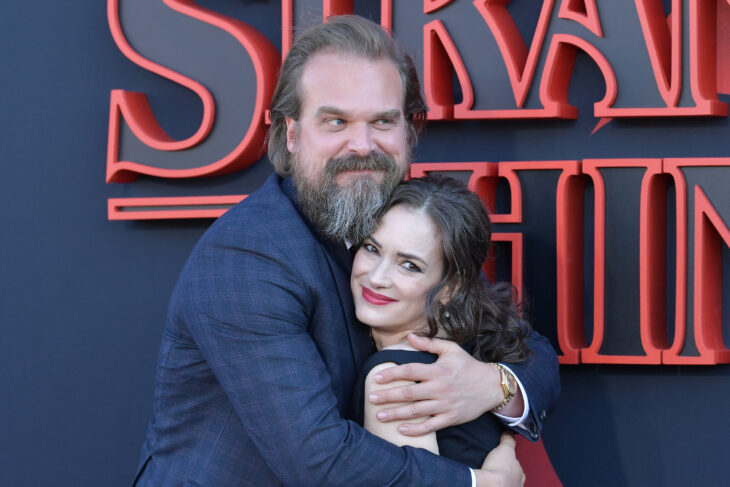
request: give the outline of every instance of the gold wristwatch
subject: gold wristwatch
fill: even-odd
[[[500,411],[507,405],[516,394],[518,390],[518,386],[515,376],[505,367],[498,363],[493,363],[499,370],[501,378],[501,384],[504,395],[504,399],[501,404],[491,410],[493,411]]]

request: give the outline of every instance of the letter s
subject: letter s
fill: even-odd
[[[107,0],[108,23],[115,42],[125,56],[143,68],[190,89],[202,100],[203,116],[198,130],[188,139],[173,140],[159,124],[144,93],[111,90],[107,162],[107,182],[131,182],[140,174],[169,178],[189,178],[224,174],[245,168],[260,158],[263,153],[266,130],[264,115],[271,98],[280,58],[278,51],[266,37],[248,24],[201,7],[192,0]],[[184,72],[195,73],[196,80],[179,73]],[[167,68],[150,59],[164,60]],[[145,51],[143,56],[132,45]]]

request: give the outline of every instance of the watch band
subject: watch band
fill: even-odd
[[[508,370],[502,365],[498,363],[491,363],[496,366],[500,373],[501,383],[502,389],[504,394],[504,398],[501,404],[492,409],[492,411],[500,411],[512,400],[516,393],[514,385],[510,386],[510,382],[514,383],[515,380],[509,370]]]

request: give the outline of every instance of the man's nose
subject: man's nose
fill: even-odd
[[[376,150],[376,147],[373,139],[372,128],[368,123],[359,123],[353,125],[350,127],[348,143],[348,150],[352,153],[356,153],[361,156],[365,156]]]

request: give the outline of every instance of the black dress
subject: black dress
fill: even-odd
[[[502,424],[492,413],[487,413],[468,423],[442,429],[436,432],[436,436],[440,455],[459,462],[473,468],[480,468],[487,454],[498,445],[501,433],[507,429]],[[360,374],[351,405],[351,418],[363,426],[364,421],[364,400],[365,380],[369,372],[377,365],[388,362],[392,362],[400,365],[408,363],[434,363],[439,356],[425,352],[395,349],[378,351],[369,358]]]

